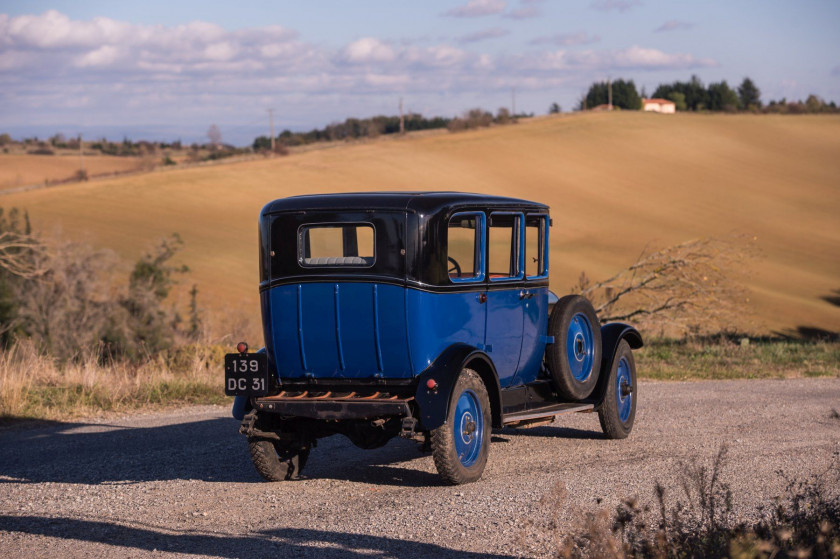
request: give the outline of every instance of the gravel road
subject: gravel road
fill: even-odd
[[[832,408],[840,410],[840,379],[816,379],[642,383],[636,425],[629,440],[603,440],[596,414],[563,415],[553,426],[494,432],[488,467],[479,483],[456,487],[441,486],[430,455],[419,453],[414,443],[397,439],[380,449],[362,452],[341,436],[325,439],[312,451],[303,480],[271,484],[262,482],[249,462],[246,445],[226,407],[193,407],[173,412],[135,415],[107,422],[66,423],[34,428],[17,427],[0,431],[0,548],[4,557],[133,557],[140,556],[233,557],[505,557],[549,555],[553,545],[547,519],[557,517],[561,531],[570,527],[582,510],[613,509],[623,498],[637,496],[642,503],[651,501],[656,480],[676,496],[680,463],[710,461],[724,442],[730,459],[723,478],[733,487],[738,515],[745,517],[780,492],[785,483],[776,471],[802,477],[827,469],[840,458],[840,420],[832,416]],[[557,484],[564,484],[569,495],[560,507],[549,504]]]

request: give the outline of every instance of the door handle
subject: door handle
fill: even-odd
[[[535,294],[533,293],[528,290],[521,290],[519,296],[520,294],[520,299],[528,299],[533,298]]]

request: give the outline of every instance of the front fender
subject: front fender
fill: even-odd
[[[602,347],[602,357],[599,380],[597,385],[590,400],[595,400],[595,409],[599,408],[605,397],[608,385],[610,371],[619,345],[622,339],[626,339],[632,349],[640,349],[643,345],[643,341],[641,335],[636,329],[629,325],[622,323],[610,323],[601,327]]]
[[[488,355],[472,346],[460,342],[449,347],[440,354],[429,367],[418,376],[418,383],[415,396],[415,400],[419,408],[419,419],[424,429],[432,430],[444,424],[448,414],[452,391],[459,375],[463,368],[469,363],[478,363],[482,365],[478,372],[485,384],[491,403],[499,401],[500,390],[494,364]],[[437,385],[435,390],[428,389],[427,383],[429,379],[434,379]]]
[[[241,422],[246,414],[253,409],[250,400],[247,396],[235,396],[232,408],[232,417]],[[266,349],[264,347],[257,351],[257,353],[265,353]]]

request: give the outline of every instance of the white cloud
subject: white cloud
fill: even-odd
[[[368,37],[360,39],[349,44],[344,50],[344,56],[347,61],[354,63],[389,62],[394,60],[396,55],[393,49],[388,45],[375,38]]]
[[[590,44],[601,41],[599,35],[590,35],[585,32],[579,32],[577,33],[570,33],[539,37],[530,41],[530,44],[536,45],[551,44],[559,46],[572,46]]]
[[[534,6],[523,6],[523,7],[516,9],[504,14],[504,17],[518,20],[535,18],[541,16],[541,11]]]
[[[110,66],[120,58],[121,54],[119,49],[111,45],[105,45],[94,50],[88,52],[78,58],[75,64],[80,67]]]
[[[611,55],[612,62],[617,68],[664,69],[684,69],[717,66],[716,61],[708,58],[697,58],[690,54],[678,53],[671,54],[655,49],[633,46],[616,52]]]
[[[695,24],[691,23],[677,20],[669,20],[656,29],[655,28],[655,32],[662,32],[684,30],[688,30],[693,28]]]
[[[623,13],[637,7],[641,6],[642,2],[639,0],[595,0],[590,5],[591,7],[599,11],[618,11]]]
[[[478,42],[491,39],[498,38],[508,35],[511,31],[497,27],[476,32],[464,35],[459,38],[459,41],[463,43],[469,43]]]
[[[447,11],[443,15],[454,17],[478,17],[503,13],[506,7],[506,2],[503,0],[470,0],[465,4]]]

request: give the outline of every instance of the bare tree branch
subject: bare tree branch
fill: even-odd
[[[36,256],[45,252],[45,245],[33,236],[11,231],[0,232],[0,268],[12,274],[24,278],[29,279],[39,276],[43,271],[36,265]]]
[[[575,290],[591,300],[602,322],[634,319],[639,325],[649,329],[657,327],[672,334],[679,332],[712,332],[730,328],[735,318],[742,314],[747,300],[746,291],[737,279],[744,269],[743,262],[755,256],[757,251],[751,243],[739,238],[728,241],[704,237],[652,252],[646,248],[632,265],[603,281],[591,282],[583,272]]]

